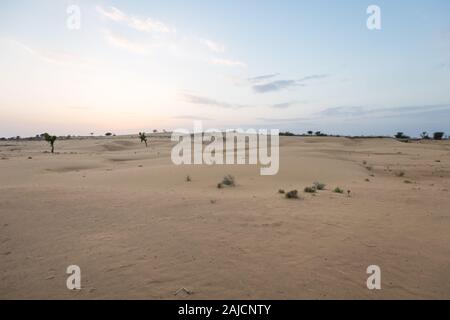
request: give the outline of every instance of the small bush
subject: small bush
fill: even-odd
[[[288,191],[290,192],[286,193],[286,198],[291,199],[296,199],[300,198],[298,196],[298,191],[296,190],[291,190],[293,191]]]
[[[404,183],[407,184],[411,184],[413,183],[409,180],[404,180]]]
[[[444,136],[444,132],[434,132],[433,137],[434,140],[442,140],[442,139]]]
[[[191,182],[192,181],[190,176],[188,174],[186,177],[186,182]]]
[[[395,138],[400,139],[409,139],[410,137],[406,135],[402,132],[398,132],[395,136]]]
[[[229,175],[228,175],[224,177],[221,183],[222,185],[229,186],[235,186],[235,181],[233,176]]]
[[[316,188],[314,187],[305,187],[304,190],[305,193],[314,193],[316,192]]]
[[[398,177],[402,177],[406,174],[402,171],[398,171],[400,172],[396,172],[395,175]]]
[[[283,194],[285,193],[285,190],[281,189],[280,190],[279,188],[278,193]]]
[[[326,185],[326,184],[318,182],[314,182],[314,186],[316,190],[324,190]]]
[[[332,191],[335,193],[343,194],[344,192],[344,190],[338,187],[337,187]]]

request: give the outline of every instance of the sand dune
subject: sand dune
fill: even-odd
[[[404,143],[389,139],[358,139],[315,137],[281,137],[280,142],[280,172],[274,176],[259,176],[259,166],[174,166],[170,159],[171,141],[163,137],[152,137],[148,149],[135,138],[113,137],[108,139],[92,139],[56,141],[56,154],[44,153],[49,147],[43,142],[17,142],[0,144],[0,298],[67,298],[212,299],[385,298],[450,298],[450,196],[450,143],[432,141]],[[66,288],[66,267],[74,263],[82,269],[82,290],[73,292]],[[369,291],[366,286],[366,267],[375,264],[382,269],[382,291]],[[234,188],[217,189],[217,184],[227,173],[235,176],[237,184]],[[326,189],[313,195],[301,192],[315,181],[326,183]],[[279,191],[299,189],[301,200],[286,200]],[[331,192],[336,186],[351,191],[350,196]],[[183,287],[188,288],[193,294],[176,296],[174,292]],[[193,181],[185,182],[188,174]]]

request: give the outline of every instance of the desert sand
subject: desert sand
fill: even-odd
[[[241,165],[215,166],[174,166],[170,158],[172,143],[168,137],[150,136],[148,149],[137,138],[123,137],[76,139],[55,142],[55,154],[43,153],[50,148],[44,141],[0,141],[0,299],[300,299],[450,299],[450,141],[413,141],[405,143],[390,139],[357,139],[322,137],[281,137],[280,142],[280,171],[276,176],[260,176],[258,166]],[[82,290],[70,292],[66,287],[66,267],[74,264],[80,266]],[[366,268],[370,265],[379,265],[382,273],[382,290],[368,290]],[[234,175],[237,186],[218,189],[217,184],[227,174]],[[326,189],[311,195],[302,190],[316,181],[326,183]],[[279,191],[298,189],[301,199],[286,199]],[[332,193],[337,186],[345,190],[344,194]],[[191,293],[177,292],[181,288],[186,288]]]

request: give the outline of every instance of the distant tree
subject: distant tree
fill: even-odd
[[[429,137],[428,133],[424,131],[423,133],[422,131],[421,138],[424,139],[429,139]]]
[[[45,141],[46,141],[50,144],[51,148],[51,153],[54,153],[54,144],[57,139],[57,137],[56,136],[52,136],[47,133],[45,133],[40,136],[43,137]]]
[[[321,131],[316,131],[315,134],[316,136],[320,136],[321,135]]]
[[[141,143],[144,142],[145,142],[145,146],[147,147],[148,146],[147,143],[147,138],[145,132],[139,132],[139,136]]]
[[[92,136],[95,134],[92,132],[89,134]]]
[[[307,132],[309,134],[307,135],[311,135],[309,136],[313,135],[313,130],[312,132],[311,130]]]
[[[408,139],[409,137],[403,134],[405,133],[401,132],[397,132],[397,135],[396,133],[395,138],[400,139]]]
[[[153,133],[157,133],[159,131],[155,129],[154,128]]]
[[[442,140],[442,139],[444,136],[444,132],[434,132],[433,136],[434,140]]]
[[[112,133],[108,132],[104,134],[106,135],[104,136],[112,136]]]

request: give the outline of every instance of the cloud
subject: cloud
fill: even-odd
[[[304,77],[296,81],[301,82],[306,82],[306,81],[322,79],[329,77],[329,75],[325,74],[314,74],[316,75],[312,75]]]
[[[420,117],[432,114],[448,114],[450,111],[450,104],[433,104],[435,105],[413,106],[406,106],[386,108],[374,108],[363,106],[345,106],[328,108],[316,114],[315,117],[320,118],[389,118]]]
[[[304,117],[300,117],[280,118],[270,118],[260,117],[256,120],[272,123],[274,124],[279,123],[305,123],[311,120],[309,119]]]
[[[184,47],[188,50],[195,47],[194,52],[202,52],[196,49],[200,46],[205,52],[206,50],[210,53],[219,54],[225,52],[225,46],[215,41],[201,37],[179,35],[176,29],[160,21],[150,18],[142,18],[128,14],[115,7],[110,7],[106,9],[101,6],[96,6],[97,12],[104,18],[119,24],[121,24],[138,31],[147,33],[158,34],[158,37],[154,36],[153,40],[159,41],[155,46],[160,47],[164,47],[173,53],[177,48]],[[146,54],[148,50],[147,46],[134,42],[126,38],[112,34],[111,32],[106,32],[106,37],[110,43],[118,47],[140,54]],[[246,64],[240,61],[222,58],[206,56],[201,59],[215,65],[231,67],[246,67]]]
[[[257,83],[252,86],[253,90],[258,93],[265,93],[274,91],[278,91],[294,87],[302,87],[306,86],[308,81],[322,79],[329,76],[325,74],[316,74],[307,76],[300,79],[294,80],[278,80],[265,83],[259,83],[263,80],[267,80],[279,74],[272,74],[270,75],[262,76],[254,78],[249,78],[254,80],[254,82],[256,78]]]
[[[154,19],[148,18],[143,19],[132,15],[129,15],[118,9],[114,7],[110,7],[110,9],[106,10],[100,6],[96,6],[96,10],[104,17],[112,21],[126,25],[129,27],[138,31],[151,33],[155,32],[160,33],[173,33],[177,31],[173,28],[168,26],[162,22]]]
[[[260,83],[266,80],[276,77],[280,75],[279,73],[272,73],[274,74],[269,74],[255,77],[247,78],[247,80],[251,83]]]
[[[149,53],[148,48],[142,44],[137,42],[132,41],[124,37],[115,34],[108,30],[104,30],[104,34],[109,43],[115,46],[132,52],[138,54],[144,55]]]
[[[17,41],[13,40],[12,42],[17,46],[29,53],[37,58],[49,63],[61,65],[83,65],[89,62],[75,54],[62,51],[46,50],[39,50],[26,45]]]
[[[204,97],[188,94],[183,94],[183,97],[186,102],[193,104],[203,105],[213,107],[215,107],[227,109],[238,109],[248,107],[250,107],[245,105],[232,104],[225,102],[215,100],[210,98]]]
[[[450,117],[450,104],[434,104],[436,105],[414,106],[406,106],[386,108],[375,108],[364,106],[349,106],[331,107],[308,116],[303,117],[281,118],[258,118],[258,120],[277,123],[278,122],[299,122],[336,120],[340,123],[345,120],[351,120],[358,121],[380,119],[395,119],[399,118],[404,122],[414,120],[430,120]]]
[[[173,119],[188,120],[201,120],[206,121],[213,120],[213,119],[206,117],[202,116],[184,115],[179,115],[181,116],[176,116],[172,117]]]
[[[246,64],[240,61],[226,59],[218,58],[214,58],[209,61],[213,64],[230,67],[246,67]]]
[[[296,86],[303,86],[305,85],[299,83],[295,80],[276,80],[278,81],[269,82],[269,83],[253,85],[253,90],[258,93],[264,93],[274,91],[278,91],[284,89],[285,89]]]
[[[446,62],[439,63],[437,66],[438,68],[445,69],[450,68],[450,61],[444,61]]]
[[[328,133],[347,135],[392,135],[398,131],[402,131],[411,136],[417,136],[424,131],[432,132],[439,131],[449,132],[450,128],[447,119],[450,119],[450,103],[448,104],[441,104],[414,106],[408,106],[377,108],[365,106],[350,106],[332,107],[310,115],[302,117],[276,118],[258,118],[258,120],[263,121],[265,126],[272,126],[295,132],[305,132],[308,130],[321,130]]]
[[[216,42],[206,39],[201,39],[203,38],[199,39],[201,43],[205,46],[211,51],[217,53],[223,53],[225,50],[225,46]]]
[[[292,102],[287,102],[283,103],[273,104],[270,106],[271,108],[280,109],[285,109],[290,107],[296,104],[296,102],[294,101],[290,101]]]

